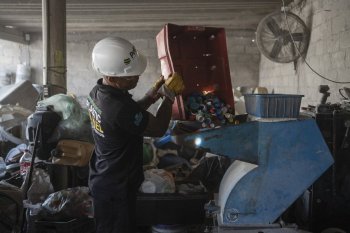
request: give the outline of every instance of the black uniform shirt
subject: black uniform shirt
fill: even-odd
[[[95,152],[90,162],[90,170],[89,185],[93,196],[112,196],[122,194],[125,189],[132,187],[136,188],[141,184],[144,178],[142,166],[143,152],[143,139],[142,135],[148,123],[148,113],[144,110],[133,100],[128,92],[117,89],[107,85],[102,85],[102,79],[100,79],[90,93],[87,101],[95,144]]]

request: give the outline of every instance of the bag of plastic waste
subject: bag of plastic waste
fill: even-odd
[[[54,192],[54,191],[50,178],[49,174],[44,170],[40,168],[34,168],[34,170],[32,176],[32,180],[31,185],[27,191],[27,195],[28,199],[31,204],[35,204],[44,202],[49,195]]]
[[[75,218],[89,217],[93,217],[92,199],[90,195],[89,196],[89,191],[88,187],[75,187],[66,189],[53,193],[49,195],[42,205],[42,211],[41,216],[51,219],[52,218],[63,220],[67,220]]]
[[[174,179],[171,173],[166,171],[162,169],[149,169],[151,170],[146,170],[144,173],[145,179],[143,183],[141,184],[140,191],[144,193],[174,193],[175,191],[175,184]]]
[[[55,130],[50,140],[57,141],[63,139],[70,139],[84,141],[93,142],[90,121],[87,109],[82,108],[78,101],[73,97],[69,95],[62,94],[58,94],[46,99],[38,102],[38,106],[53,106],[53,111],[59,114],[62,118]]]
[[[0,181],[0,233],[17,233],[21,232],[21,226],[23,214],[23,203],[22,205],[23,196],[22,192],[19,188],[8,183],[4,181]]]

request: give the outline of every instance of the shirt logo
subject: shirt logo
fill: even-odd
[[[141,112],[140,112],[136,114],[135,115],[134,120],[134,124],[137,126],[139,126],[143,118],[143,116]]]
[[[91,125],[95,133],[102,137],[104,137],[104,131],[101,125],[101,110],[97,107],[89,95],[88,100],[88,108]]]

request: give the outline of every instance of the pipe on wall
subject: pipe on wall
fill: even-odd
[[[48,18],[49,20],[48,13],[48,1],[50,0],[42,0],[42,29],[43,47],[43,85],[46,86],[47,86],[47,73],[48,55],[48,39],[49,41],[48,35],[49,27]]]
[[[44,97],[48,97],[60,93],[66,93],[67,89],[66,72],[66,0],[42,0],[42,15],[43,21],[42,25],[43,39],[43,83],[45,87]]]

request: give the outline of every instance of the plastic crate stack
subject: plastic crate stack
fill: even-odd
[[[299,116],[301,101],[303,95],[283,94],[245,94],[244,96],[245,100],[245,104],[247,113],[252,116],[260,118],[298,118]]]

